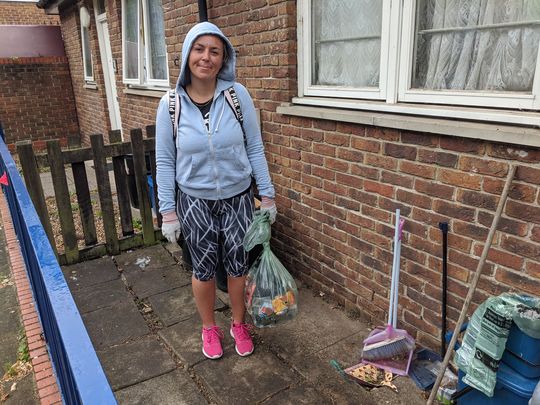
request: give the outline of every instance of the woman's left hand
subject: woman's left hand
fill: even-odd
[[[274,199],[269,197],[263,196],[261,198],[261,212],[268,212],[269,216],[270,223],[273,224],[275,221],[277,214],[277,208]]]

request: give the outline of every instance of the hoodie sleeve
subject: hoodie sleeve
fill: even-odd
[[[235,83],[235,89],[238,96],[243,116],[243,126],[245,131],[247,143],[246,148],[248,158],[250,162],[260,196],[275,198],[275,191],[270,176],[267,162],[264,151],[264,146],[259,125],[257,119],[257,115],[253,101],[246,88],[239,83]]]
[[[156,120],[156,180],[158,188],[159,210],[161,214],[175,210],[175,194],[176,160],[175,145],[172,134],[173,130],[168,108],[168,93],[160,101],[157,111]]]

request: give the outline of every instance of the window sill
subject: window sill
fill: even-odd
[[[147,87],[127,87],[122,90],[124,94],[140,96],[157,98],[161,98],[169,89],[163,89],[151,87],[145,88]]]
[[[83,86],[83,88],[91,90],[98,90],[98,87],[96,83],[92,82],[86,82]]]
[[[391,112],[387,111],[389,106],[394,107],[385,103],[377,103],[382,109],[369,111],[359,109],[331,108],[327,106],[334,107],[331,99],[325,99],[327,107],[323,107],[298,103],[307,99],[294,98],[292,103],[284,103],[276,109],[278,113],[288,115],[352,123],[385,127],[403,130],[425,132],[431,133],[515,144],[523,146],[540,147],[540,130],[529,122],[527,126],[519,126],[514,124],[490,122],[477,122],[444,118],[449,116],[441,111],[438,117],[433,116],[423,117],[414,114],[412,110],[407,114],[400,111]],[[445,106],[434,106],[443,110]],[[477,120],[482,117],[475,116]],[[420,114],[420,109],[415,114]],[[412,106],[421,108],[424,106]],[[426,108],[434,108],[433,105]],[[534,121],[539,119],[535,117]]]

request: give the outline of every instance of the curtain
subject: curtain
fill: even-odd
[[[540,20],[540,0],[420,0],[418,4],[415,51],[416,55],[412,84],[412,88],[435,89],[531,92],[535,71],[538,49],[540,41],[540,25],[531,22]],[[513,22],[522,24],[512,26]]]
[[[82,27],[82,45],[84,49],[84,71],[85,77],[89,78],[93,78],[93,70],[91,52],[90,46],[89,31],[88,27]]]
[[[138,57],[139,39],[138,30],[139,32],[138,13],[138,0],[125,0],[125,5],[123,9],[124,14],[124,23],[125,25],[123,29],[125,46],[125,56],[124,63],[126,64],[125,73],[125,77],[129,79],[135,79],[139,78]]]
[[[161,4],[161,0],[148,0],[148,9],[149,35],[151,67],[150,73],[151,79],[163,80],[167,80],[166,44],[165,42],[164,23],[163,12]]]
[[[380,71],[380,59],[382,15],[382,0],[313,0],[311,13],[312,17],[312,85],[348,86],[353,87],[378,87]]]

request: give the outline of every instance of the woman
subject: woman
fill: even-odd
[[[235,52],[230,42],[215,25],[205,22],[196,25],[188,32],[182,48],[183,61],[176,87],[181,107],[176,136],[174,141],[167,95],[162,98],[158,107],[156,123],[156,153],[159,208],[163,217],[162,234],[171,242],[176,242],[181,230],[190,253],[193,267],[192,287],[197,309],[202,321],[203,354],[210,359],[220,358],[223,353],[221,341],[224,336],[214,319],[215,287],[215,274],[218,263],[222,259],[228,278],[228,289],[233,315],[230,331],[237,353],[242,356],[250,355],[254,349],[248,327],[244,321],[245,312],[244,295],[245,276],[248,270],[248,257],[242,245],[245,233],[252,220],[253,208],[253,193],[250,187],[253,175],[261,198],[261,210],[268,210],[272,223],[277,212],[274,200],[274,188],[271,181],[253,101],[244,86],[235,82]],[[232,85],[237,96],[243,117],[243,129],[232,108],[225,99],[225,94]],[[175,197],[175,185],[180,189]]]

